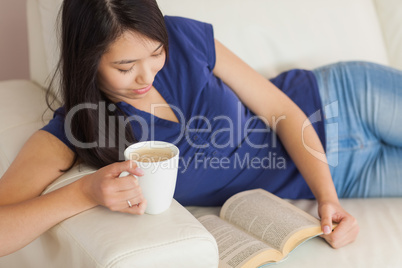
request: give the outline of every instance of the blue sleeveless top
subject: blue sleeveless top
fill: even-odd
[[[215,49],[212,25],[185,18],[165,16],[165,20],[169,37],[169,59],[164,67],[156,76],[153,84],[172,109],[179,121],[178,123],[159,118],[123,102],[115,104],[128,115],[133,116],[138,120],[131,120],[134,135],[138,141],[159,140],[173,143],[180,148],[180,159],[175,199],[183,205],[214,206],[220,205],[231,196],[240,191],[257,188],[263,188],[283,198],[314,198],[310,190],[277,136],[261,119],[255,116],[239,99],[231,89],[212,73],[215,63]],[[296,69],[283,73],[270,81],[290,97],[308,116],[321,112],[321,103],[315,78],[311,71]],[[55,114],[54,118],[43,129],[53,134],[73,150],[74,148],[67,138],[64,129],[64,111],[61,107]],[[321,119],[312,124],[325,147],[324,127]]]

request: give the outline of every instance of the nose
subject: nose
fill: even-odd
[[[145,64],[139,64],[138,67],[137,75],[135,79],[135,82],[140,85],[148,85],[152,83],[154,78],[154,76],[151,68]]]

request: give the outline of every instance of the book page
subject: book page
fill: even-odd
[[[308,228],[320,228],[320,221],[312,216],[284,200],[261,189],[256,189],[239,193],[230,198],[224,205],[221,210],[221,218],[235,225],[259,239],[267,243],[274,248],[282,252],[284,246],[287,240],[292,234],[301,229]]]
[[[244,232],[215,215],[207,215],[199,218],[198,219],[204,226],[214,237],[218,246],[220,262],[219,263],[219,268],[228,268],[241,267],[251,259],[265,251],[272,251],[271,256],[273,261],[278,260],[282,257],[281,254],[261,241],[257,240],[252,236]],[[269,259],[269,252],[264,257]]]

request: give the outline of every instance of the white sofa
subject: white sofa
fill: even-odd
[[[217,38],[266,77],[271,77],[289,68],[312,68],[332,62],[350,60],[363,60],[376,62],[402,69],[402,1],[398,0],[248,0],[157,0],[164,14],[190,17],[212,23]],[[52,267],[218,267],[218,249],[213,238],[194,217],[208,213],[218,213],[219,208],[183,207],[175,201],[170,210],[163,214],[155,216],[147,215],[135,216],[112,212],[102,207],[92,209],[63,221],[18,252],[0,258],[0,268]],[[43,89],[46,85],[46,79],[53,69],[57,60],[57,42],[54,27],[60,0],[27,0],[31,80],[0,81],[0,176],[7,169],[26,139],[52,116],[48,111],[42,120],[42,114],[46,107]],[[357,242],[335,251],[320,238],[310,240],[291,254],[288,259],[276,267],[401,267],[402,229],[401,198],[345,200],[340,200],[345,208],[358,219],[361,229]],[[80,166],[63,175],[47,189],[45,193],[78,179],[94,170],[85,166]],[[316,216],[316,203],[310,200],[291,201]]]

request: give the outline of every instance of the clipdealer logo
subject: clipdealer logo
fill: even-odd
[[[242,122],[242,105],[240,101],[237,106],[237,118],[231,118],[225,115],[221,115],[211,118],[201,115],[193,116],[187,120],[180,108],[170,104],[151,105],[151,114],[155,114],[156,109],[170,107],[178,118],[180,126],[180,132],[171,143],[176,144],[186,142],[191,148],[204,149],[211,147],[217,150],[228,148],[233,148],[244,145],[254,149],[275,148],[278,144],[276,132],[277,126],[287,116],[272,117],[270,123],[266,118],[259,116],[248,118],[247,122]],[[115,133],[116,129],[118,133],[124,133],[127,126],[134,122],[140,129],[141,137],[136,137],[138,141],[155,140],[156,134],[156,117],[152,115],[150,123],[139,115],[126,116],[122,115],[106,116],[107,110],[114,113],[117,107],[113,104],[106,105],[105,101],[98,104],[86,103],[76,105],[66,114],[64,127],[67,138],[74,146],[85,149],[99,147],[117,147],[122,153],[129,144],[124,135],[118,135],[117,140],[109,139],[107,145],[104,132]],[[248,153],[241,156],[237,153],[233,159],[226,157],[211,157],[203,153],[196,154],[189,158],[179,158],[186,171],[191,163],[197,168],[209,166],[213,168],[259,168],[282,169],[286,168],[286,159],[268,150],[267,155],[262,157],[253,157]],[[98,119],[99,133],[97,141],[85,142],[77,140],[71,132],[71,125],[76,114],[85,109],[97,110],[99,114]],[[325,153],[316,150],[308,145],[305,140],[305,130],[313,124],[322,121],[320,109],[304,121],[301,131],[302,142],[305,149],[317,159],[332,166],[337,166],[338,162],[337,154],[333,155],[328,159]],[[334,119],[338,117],[337,111],[338,103],[334,102],[323,108],[326,120],[326,132],[330,131],[333,137],[332,141],[336,146],[338,126],[336,122],[329,123],[328,119]],[[260,143],[254,142],[249,138],[251,133],[270,133],[272,130],[271,140]],[[256,129],[253,125],[253,120],[260,120],[266,124],[264,128]],[[209,137],[208,141],[201,139],[193,139],[203,133]],[[224,125],[228,127],[217,129],[216,124]],[[116,116],[118,124],[114,124]],[[109,119],[108,130],[106,123]],[[202,128],[196,126],[202,124]]]

